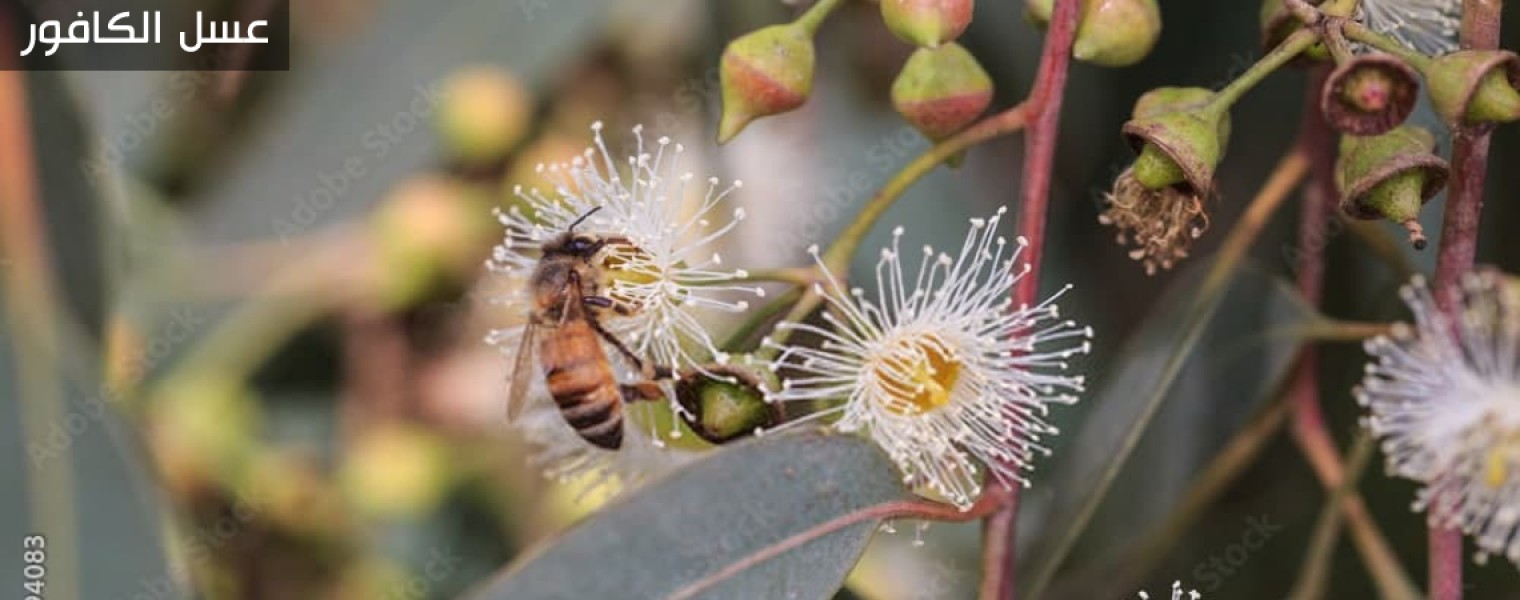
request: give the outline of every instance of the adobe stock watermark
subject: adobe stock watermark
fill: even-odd
[[[151,102],[123,117],[121,130],[94,140],[99,148],[88,157],[78,163],[80,172],[93,189],[99,190],[111,170],[123,164],[130,153],[143,146],[190,103],[208,95],[211,88],[210,81],[222,73],[208,70],[187,70],[173,73],[159,89],[164,92],[161,96],[153,98]],[[228,47],[219,47],[198,58],[191,68],[202,69],[227,60]]]
[[[188,574],[183,572],[186,565],[211,560],[216,552],[248,528],[251,523],[264,511],[264,507],[240,494],[234,501],[229,512],[210,523],[198,527],[184,540],[185,560],[171,566],[171,572],[161,575],[142,578],[137,586],[122,593],[114,600],[167,600],[187,597],[178,587],[176,582],[189,580]]]
[[[847,212],[873,195],[881,188],[882,178],[895,172],[908,157],[918,155],[930,147],[929,141],[912,126],[904,125],[894,131],[883,135],[865,149],[866,164],[835,177],[825,171],[823,179],[826,183],[819,188],[797,189],[797,197],[807,197],[806,192],[812,192],[815,200],[797,208],[789,217],[791,225],[780,232],[781,247],[788,251],[796,251],[824,240],[825,228],[841,221]]]
[[[1191,571],[1194,581],[1201,582],[1203,589],[1207,592],[1216,591],[1224,584],[1225,580],[1237,573],[1249,561],[1250,557],[1262,548],[1283,529],[1283,525],[1271,522],[1268,515],[1264,514],[1247,518],[1247,528],[1238,541],[1227,546],[1223,550],[1210,554],[1206,560],[1195,566]]]
[[[441,102],[444,84],[442,79],[414,86],[414,92],[404,108],[393,113],[387,118],[375,124],[358,136],[359,151],[333,163],[319,167],[313,176],[314,184],[293,197],[293,206],[288,214],[271,218],[271,227],[282,242],[287,242],[293,237],[311,228],[322,216],[335,208],[345,197],[356,182],[369,174],[372,167],[389,157],[394,149],[420,128],[424,129]]]
[[[530,23],[536,20],[541,13],[549,8],[549,4],[548,0],[518,0],[517,3],[520,11],[525,21]]]
[[[40,468],[50,461],[60,456],[96,422],[104,418],[109,405],[117,402],[120,392],[103,382],[95,392],[75,405],[71,403],[68,411],[61,420],[50,423],[42,439],[29,442],[27,451],[34,467]],[[161,332],[139,353],[133,357],[127,367],[129,376],[134,379],[147,372],[164,359],[206,322],[206,317],[194,309],[186,307],[171,311],[169,321]]]

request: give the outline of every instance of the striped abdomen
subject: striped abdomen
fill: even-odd
[[[567,423],[583,438],[596,446],[614,450],[620,447],[623,433],[622,396],[611,366],[600,343],[598,335],[586,321],[572,319],[543,336],[540,346],[540,360],[546,371],[547,387]]]

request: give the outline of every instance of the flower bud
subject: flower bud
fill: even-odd
[[[1453,126],[1508,122],[1520,119],[1520,94],[1515,89],[1520,86],[1520,59],[1514,52],[1498,50],[1463,50],[1434,58],[1424,69],[1431,99],[1436,110]]]
[[[371,229],[378,258],[379,292],[384,304],[395,306],[407,304],[428,288],[439,274],[472,265],[476,254],[488,240],[492,229],[490,221],[481,217],[485,212],[484,204],[470,187],[463,183],[443,176],[427,175],[415,177],[402,183],[390,193],[372,217]]]
[[[442,101],[437,112],[436,125],[443,143],[455,158],[468,164],[482,164],[502,159],[520,142],[529,125],[532,99],[527,90],[509,73],[493,67],[480,66],[460,70],[449,77],[443,86]]]
[[[814,66],[814,50],[810,31],[799,23],[764,27],[734,40],[726,47],[721,59],[720,72],[723,108],[718,140],[722,144],[733,138],[753,119],[793,110],[805,102],[811,92]]]
[[[882,18],[890,30],[898,37],[909,43],[922,47],[933,48],[956,39],[971,22],[974,0],[880,0]]]
[[[1342,140],[1336,174],[1337,183],[1342,193],[1341,209],[1349,216],[1363,220],[1385,219],[1401,224],[1408,230],[1411,243],[1416,249],[1424,249],[1426,238],[1418,219],[1421,207],[1444,187],[1449,177],[1448,164],[1432,153],[1435,146],[1434,138],[1428,131],[1414,126],[1401,126],[1385,134],[1369,137],[1345,136]]]
[[[705,366],[699,370],[689,369],[681,374],[675,385],[676,397],[682,408],[681,417],[698,436],[714,444],[722,444],[751,434],[779,423],[782,418],[780,406],[766,401],[763,385],[755,372],[734,364],[714,364]],[[757,372],[769,373],[763,368]]]
[[[1135,64],[1147,56],[1159,38],[1162,27],[1161,13],[1156,0],[1087,0],[1072,50],[1074,57],[1085,62],[1108,67],[1121,67]]]
[[[1340,65],[1330,74],[1321,92],[1320,107],[1327,122],[1343,133],[1361,136],[1382,134],[1403,123],[1413,111],[1416,104],[1419,85],[1415,71],[1402,61],[1388,54],[1370,54],[1359,56]]]
[[[984,112],[992,100],[992,80],[973,56],[961,46],[952,42],[936,48],[921,48],[915,51],[906,63],[892,86],[891,95],[895,109],[912,125],[932,140],[939,141],[966,127]]]
[[[1048,27],[1049,22],[1052,17],[1053,9],[1053,0],[1028,0],[1026,4],[1025,13],[1025,18],[1033,25],[1042,30]]]
[[[1125,124],[1122,129],[1125,139],[1139,155],[1131,169],[1135,180],[1147,189],[1156,190],[1166,187],[1174,187],[1190,196],[1206,198],[1211,194],[1213,170],[1222,156],[1230,131],[1228,111],[1210,108],[1214,93],[1203,88],[1159,88],[1144,95],[1136,102],[1133,119]]]
[[[340,486],[352,505],[368,514],[378,517],[414,517],[431,511],[441,500],[451,481],[450,463],[445,447],[430,433],[419,428],[397,424],[387,424],[374,427],[359,435],[348,452],[338,476]]]
[[[1101,66],[1120,67],[1134,64],[1146,56],[1159,38],[1162,25],[1161,14],[1156,0],[1083,0],[1079,27],[1076,33],[1073,48],[1073,56],[1079,60]],[[1047,27],[1053,11],[1053,0],[1029,0],[1026,5],[1025,18],[1040,29]]]

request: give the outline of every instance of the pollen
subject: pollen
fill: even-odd
[[[875,374],[885,387],[884,404],[889,411],[902,415],[917,415],[931,412],[949,404],[963,365],[941,339],[931,333],[905,341],[901,347],[875,366]]]

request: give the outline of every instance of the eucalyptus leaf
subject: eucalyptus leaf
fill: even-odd
[[[1035,598],[1042,593],[1093,520],[1094,513],[1114,489],[1114,483],[1165,401],[1182,395],[1172,389],[1190,363],[1201,366],[1192,373],[1210,372],[1215,376],[1238,375],[1242,368],[1263,373],[1239,381],[1273,381],[1265,375],[1288,368],[1295,339],[1265,333],[1308,323],[1316,315],[1288,285],[1253,269],[1242,269],[1228,286],[1208,286],[1205,281],[1213,261],[1201,261],[1180,276],[1158,303],[1158,308],[1127,343],[1096,392],[1086,400],[1095,409],[1087,415],[1049,470],[1056,480],[1041,493],[1056,499],[1030,549],[1019,549],[1023,560],[1017,580],[1028,586],[1020,597]],[[1250,411],[1246,404],[1263,390],[1237,388],[1228,392],[1216,382],[1189,380],[1194,389],[1206,391],[1208,403],[1239,414]],[[1191,415],[1207,409],[1194,393],[1184,412]],[[1243,352],[1242,335],[1253,344],[1268,344],[1256,354]],[[1228,323],[1227,333],[1204,336],[1205,328]],[[1221,368],[1241,357],[1252,357],[1258,364]],[[1256,332],[1240,331],[1244,323]],[[1172,438],[1188,438],[1174,432]]]
[[[0,573],[0,587],[17,597],[29,594],[45,598],[183,597],[164,553],[165,507],[153,486],[142,449],[122,426],[111,404],[113,396],[101,382],[100,339],[111,301],[109,273],[116,271],[104,258],[114,219],[80,173],[80,157],[88,155],[85,133],[88,128],[57,71],[24,74],[29,123],[19,123],[30,142],[35,167],[19,176],[36,178],[33,197],[6,198],[7,202],[36,204],[39,214],[35,239],[43,246],[4,258],[5,277],[0,277],[0,449],[0,535],[14,545],[15,566]],[[19,275],[30,261],[46,262],[53,279]],[[22,550],[40,551],[36,560],[23,561]]]
[[[470,597],[480,600],[620,598],[631,600],[665,598],[830,598],[840,586],[880,522],[870,517],[843,527],[823,528],[826,524],[870,508],[910,498],[889,458],[867,441],[853,436],[801,433],[763,437],[728,448],[613,504],[523,558]],[[811,533],[819,536],[766,560],[767,553]]]

